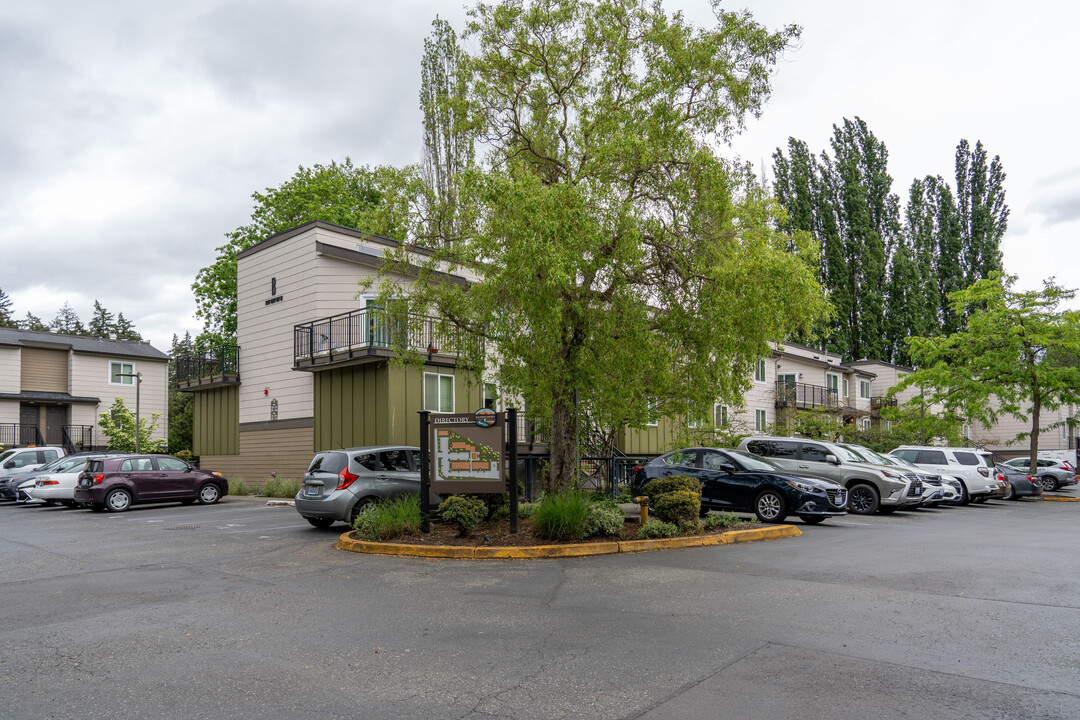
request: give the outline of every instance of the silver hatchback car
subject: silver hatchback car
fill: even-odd
[[[318,452],[312,460],[304,476],[303,484],[295,498],[295,508],[312,526],[325,529],[338,521],[352,524],[359,513],[370,503],[406,494],[418,494],[420,489],[420,461],[419,448],[406,446],[377,446]],[[439,496],[430,493],[429,502],[439,504]]]

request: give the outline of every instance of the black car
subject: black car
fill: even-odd
[[[656,458],[636,469],[632,487],[634,494],[640,494],[645,483],[655,478],[671,475],[689,476],[701,480],[703,486],[701,498],[702,510],[722,510],[755,513],[761,522],[782,522],[788,515],[795,514],[807,524],[817,524],[827,518],[846,515],[848,495],[844,487],[826,480],[800,477],[784,473],[778,466],[766,459],[742,451],[708,448],[689,448],[674,451]]]
[[[1017,500],[1021,497],[1028,496],[1040,496],[1043,491],[1042,478],[1028,475],[1027,471],[1004,463],[996,463],[995,469],[998,479],[1008,483],[1003,500]]]

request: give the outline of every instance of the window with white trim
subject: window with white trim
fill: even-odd
[[[109,362],[109,384],[124,385],[133,385],[136,378],[129,376],[135,374],[134,364],[129,362],[115,361]],[[121,375],[130,375],[125,377]]]
[[[859,382],[860,394],[860,398],[867,399],[871,398],[871,385],[870,381],[860,380]]]
[[[729,423],[728,416],[728,408],[726,405],[716,404],[714,407],[714,427],[727,427]]]
[[[496,384],[492,382],[483,382],[483,391],[482,406],[487,409],[497,410],[497,403],[498,397]]]
[[[766,362],[764,359],[758,360],[755,366],[754,378],[755,382],[762,383],[766,383]]]
[[[843,378],[842,383],[842,397],[847,398],[849,397],[849,382],[848,378]]]
[[[454,412],[454,376],[435,373],[424,373],[424,409],[435,412],[443,412],[447,413]]]
[[[765,431],[767,427],[767,411],[763,409],[755,409],[755,431]]]
[[[657,401],[654,397],[647,400],[647,420],[646,425],[650,427],[658,426],[658,420]]]
[[[862,421],[863,430],[867,431],[871,429],[871,418],[863,418]]]
[[[886,426],[886,430],[891,430],[892,428],[892,421],[888,421],[888,419],[885,424]]]
[[[838,394],[839,390],[839,375],[832,373],[826,373],[826,384],[827,388],[833,392]]]

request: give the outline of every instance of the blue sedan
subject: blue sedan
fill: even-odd
[[[827,518],[845,515],[847,506],[847,489],[827,480],[800,477],[787,474],[770,460],[739,451],[711,448],[689,448],[670,452],[636,468],[632,489],[638,495],[645,483],[655,478],[672,475],[690,476],[699,479],[703,486],[701,498],[702,511],[719,510],[754,513],[763,522],[781,522],[789,515],[796,515],[807,524],[818,524]]]

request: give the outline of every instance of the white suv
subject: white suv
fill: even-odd
[[[919,467],[940,474],[956,477],[962,484],[962,492],[961,505],[972,501],[981,502],[998,494],[999,488],[991,453],[975,448],[963,447],[915,446],[904,445],[895,449],[889,453]]]

